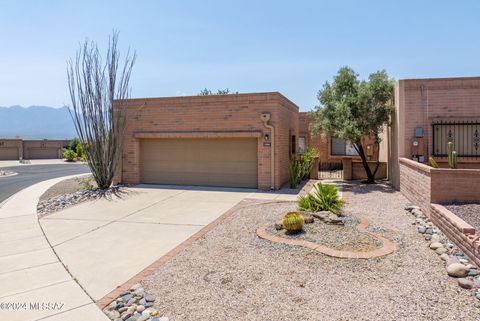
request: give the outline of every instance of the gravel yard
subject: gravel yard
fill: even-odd
[[[126,195],[127,193],[123,187],[119,186],[114,186],[106,190],[101,190],[96,187],[98,186],[91,175],[83,177],[64,180],[56,184],[46,191],[40,198],[40,200],[37,206],[37,213],[39,217],[41,217],[67,208],[83,202],[98,199],[104,197],[110,197],[114,195]]]
[[[397,246],[396,252],[383,258],[364,260],[348,260],[329,257],[306,248],[274,243],[258,238],[255,232],[259,226],[276,221],[280,214],[296,209],[295,203],[261,203],[240,209],[219,226],[168,262],[142,282],[147,292],[158,298],[154,306],[172,321],[189,320],[263,320],[416,320],[478,320],[480,304],[468,291],[461,289],[446,274],[444,264],[438,256],[428,248],[426,242],[417,232],[404,208],[407,203],[405,198],[385,185],[376,186],[353,184],[345,195],[348,202],[344,212],[348,215],[362,215],[370,221],[371,230],[394,241]]]
[[[58,196],[73,193],[85,190],[87,185],[91,185],[92,188],[96,188],[96,184],[94,180],[92,175],[88,175],[83,177],[64,180],[56,184],[51,187],[40,197],[40,201],[48,200],[49,199]]]
[[[287,233],[285,229],[277,230],[273,227],[266,230],[271,234],[287,238],[298,239],[302,239],[329,247],[337,250],[354,251],[370,251],[381,247],[383,243],[368,235],[360,231],[355,228],[355,225],[358,224],[358,220],[351,216],[347,216],[343,218],[345,225],[337,225],[327,224],[319,220],[315,220],[314,224],[305,224],[302,232],[293,234],[291,233]]]
[[[461,218],[466,222],[476,228],[476,233],[480,235],[480,203],[467,203],[465,204],[455,204],[445,205],[445,207],[456,215]]]

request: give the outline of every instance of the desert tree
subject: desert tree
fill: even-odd
[[[132,69],[136,59],[136,53],[131,54],[129,49],[122,63],[118,45],[118,32],[114,32],[109,38],[108,47],[105,58],[101,55],[97,44],[87,40],[81,45],[74,58],[69,60],[67,64],[68,83],[72,106],[69,108],[76,131],[81,141],[86,159],[95,180],[99,188],[106,189],[111,186],[121,155],[125,122],[126,107],[122,100],[128,98],[130,94],[129,82]]]
[[[360,157],[367,176],[367,183],[374,183],[376,174],[379,167],[379,157],[381,134],[385,127],[390,121],[390,117],[393,110],[393,102],[394,82],[388,76],[385,70],[380,71],[370,74],[368,80],[360,81],[357,74],[350,67],[342,67],[334,78],[332,83],[326,82],[318,94],[319,104],[312,113],[314,120],[311,126],[312,133],[320,132],[326,136],[340,138],[351,142]],[[374,140],[377,152],[376,165],[373,172],[368,164],[364,147],[364,141],[367,137]]]

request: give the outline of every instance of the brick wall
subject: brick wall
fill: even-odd
[[[477,202],[480,201],[480,169],[433,169],[431,172],[431,184],[432,188],[431,193],[431,203],[445,203],[457,201],[473,201]]]
[[[400,158],[400,190],[409,200],[422,208],[427,214],[430,209],[429,203],[448,203],[457,201],[461,202],[476,201],[480,200],[480,169],[436,169],[431,167],[405,158]]]
[[[351,167],[352,172],[351,176],[353,180],[365,179],[368,177],[367,176],[362,162],[358,161],[354,161],[353,163],[352,161],[352,169]],[[385,179],[387,176],[386,169],[388,164],[381,162],[379,165],[377,172],[375,176],[376,179]],[[373,162],[368,162],[370,168],[372,172],[372,174],[376,167],[376,162],[371,161]]]
[[[394,186],[398,188],[399,176],[398,157],[411,158],[413,152],[412,144],[415,128],[420,126],[424,131],[423,145],[418,153],[425,156],[426,162],[429,155],[433,154],[433,148],[432,123],[442,121],[480,121],[480,77],[461,78],[416,79],[406,80],[399,80],[396,85],[395,92],[395,99],[396,111],[392,121],[392,126],[389,130],[390,149],[389,160],[389,176]],[[459,157],[459,168],[480,168],[480,159],[476,158]],[[445,162],[445,158],[435,157],[440,163]]]
[[[435,169],[425,165],[402,157],[399,162],[400,170],[400,190],[405,197],[420,208],[445,235],[459,246],[464,253],[478,265],[480,265],[480,237],[475,234],[475,228],[464,221],[443,206],[437,203],[450,202],[454,200],[463,201],[467,201],[478,200],[480,196],[479,192],[480,188],[480,170],[465,170]]]
[[[270,122],[275,128],[275,188],[279,188],[288,181],[288,163],[290,156],[289,150],[291,133],[298,137],[298,107],[279,93],[262,93],[258,94],[245,94],[179,97],[131,99],[119,102],[127,104],[126,124],[121,173],[117,179],[127,183],[135,184],[140,182],[140,166],[139,162],[140,146],[140,139],[146,135],[152,138],[172,137],[181,138],[186,136],[197,137],[258,137],[258,188],[266,189],[270,188],[270,153],[271,147],[264,146],[263,135],[267,133],[271,134],[269,129],[265,128],[260,118],[261,114],[267,112],[271,114]]]
[[[475,236],[475,228],[472,227],[443,206],[438,204],[431,204],[431,208],[430,212],[432,222],[439,227],[446,236],[456,244],[477,266],[480,266],[480,243],[479,236]]]
[[[400,175],[400,190],[405,197],[414,204],[420,207],[425,214],[429,216],[431,199],[430,195],[431,191],[431,176],[430,174],[431,168],[423,164],[418,163],[408,159],[401,158],[399,163]]]

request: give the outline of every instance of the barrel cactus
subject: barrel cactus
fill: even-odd
[[[296,212],[288,212],[284,217],[282,223],[287,232],[293,233],[301,231],[304,225],[304,217],[298,213]]]

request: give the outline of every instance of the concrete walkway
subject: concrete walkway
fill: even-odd
[[[226,188],[190,187],[140,185],[129,189],[127,193],[109,200],[103,199],[78,205],[42,218],[40,222],[48,239],[63,262],[90,296],[97,301],[131,278],[227,211],[244,198],[295,199],[297,195],[282,195],[278,193],[260,193],[255,190]]]
[[[39,198],[49,187],[66,178],[62,177],[46,181],[36,184],[17,193],[0,207],[0,320],[19,321],[45,320],[50,321],[62,320],[77,321],[104,321],[109,320],[98,308],[93,301],[72,278],[58,259],[43,234],[36,215],[36,207]]]
[[[50,187],[63,180],[77,175],[48,180],[31,186],[17,193],[0,206],[0,304],[0,320],[19,321],[48,320],[91,321],[109,320],[94,303],[131,278],[227,211],[244,198],[258,198],[276,200],[295,200],[297,195],[280,193],[266,193],[245,189],[141,185],[111,199],[103,199],[81,204],[38,220],[36,210],[39,197]]]

